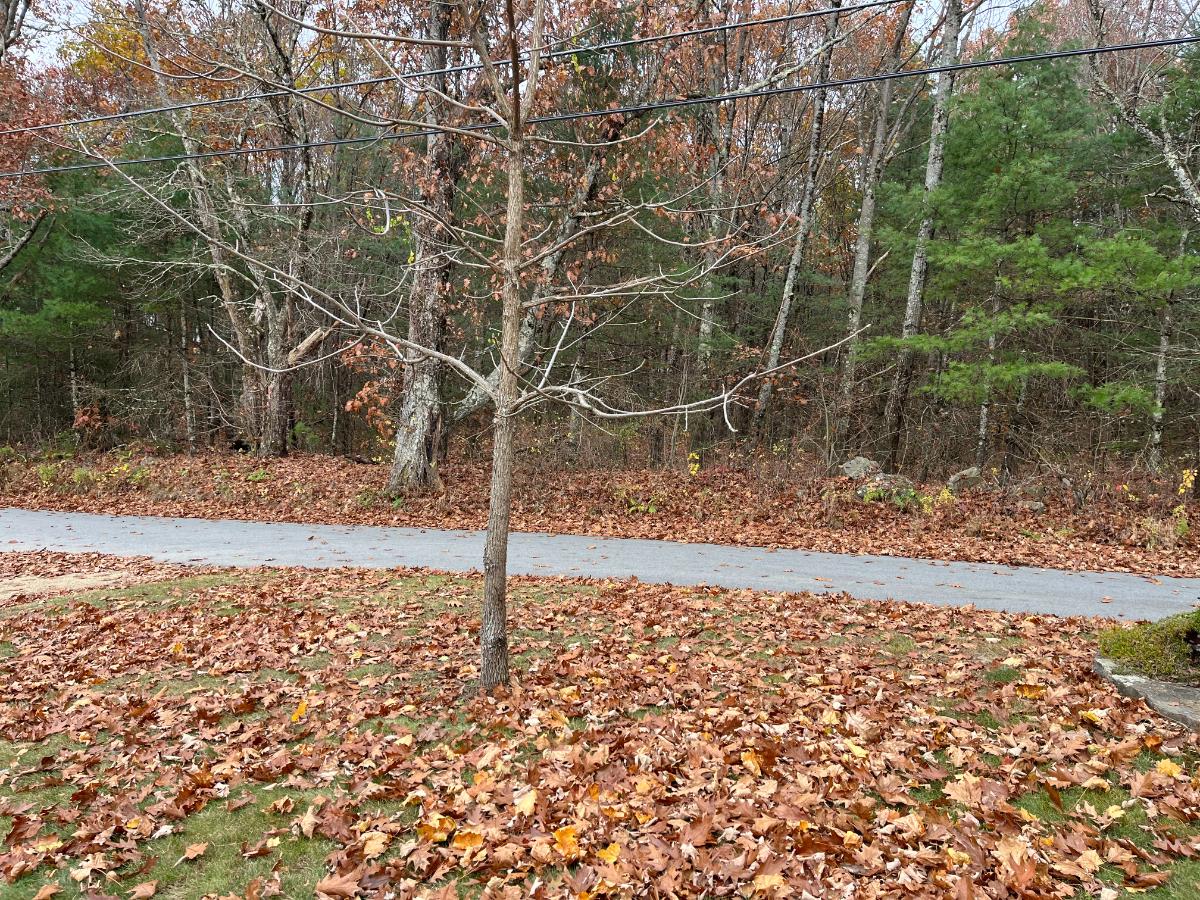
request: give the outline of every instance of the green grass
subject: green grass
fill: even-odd
[[[1120,663],[1122,668],[1128,671],[1150,677],[1200,685],[1200,610],[1130,627],[1118,626],[1101,633],[1098,639],[1102,654]]]
[[[1153,836],[1145,828],[1149,821],[1142,803],[1127,804],[1132,796],[1123,788],[1114,786],[1107,790],[1075,788],[1060,792],[1062,810],[1051,800],[1049,794],[1042,788],[1026,793],[1013,801],[1013,805],[1051,824],[1062,823],[1085,802],[1101,814],[1113,807],[1120,807],[1122,815],[1102,832],[1111,840],[1125,840],[1144,850],[1151,850]],[[1156,900],[1200,900],[1200,861],[1183,860],[1171,867],[1171,879],[1166,885],[1149,891],[1121,892],[1122,897],[1152,898]],[[1096,874],[1099,879],[1119,889],[1125,875],[1115,867],[1106,865]],[[1172,828],[1178,837],[1186,839],[1200,832],[1200,826],[1177,824]]]
[[[326,873],[325,858],[336,848],[334,842],[315,836],[311,839],[289,833],[288,824],[303,812],[317,792],[255,788],[253,803],[230,813],[223,802],[215,802],[178,823],[176,833],[145,843],[145,853],[159,859],[146,875],[118,871],[117,883],[104,887],[103,893],[125,894],[140,882],[158,881],[156,900],[198,900],[202,897],[242,893],[255,877],[269,878],[273,867],[279,864],[283,897],[311,897],[316,884]],[[54,871],[38,870],[23,877],[13,884],[0,887],[0,898],[18,900],[33,897],[44,884],[55,881],[62,888],[61,897],[79,896],[79,889],[67,866]],[[242,854],[243,843],[254,847],[270,830],[282,830],[278,845],[266,855],[247,860]],[[266,812],[270,803],[284,795],[293,798],[296,807],[289,815]],[[189,845],[206,842],[209,846],[203,855],[191,861],[182,859]]]

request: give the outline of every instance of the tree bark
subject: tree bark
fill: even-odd
[[[437,360],[423,355],[405,366],[403,378],[403,399],[395,419],[396,441],[387,487],[390,494],[440,489],[441,483],[436,464],[436,440],[441,418],[438,384],[441,366]],[[409,299],[408,338],[421,345],[440,350],[444,342],[446,306],[451,270],[450,256],[442,252],[450,236],[442,234],[443,227],[427,216],[416,216],[413,227],[416,259],[414,279]],[[425,179],[421,199],[438,220],[451,221],[456,182],[452,164],[452,139],[449,134],[433,133],[427,138]],[[440,42],[449,39],[452,6],[440,0],[431,0],[429,12],[429,37]],[[434,45],[427,56],[430,70],[445,69],[448,55],[445,46]],[[440,124],[442,103],[431,95],[428,99],[427,120],[432,128]],[[446,75],[437,76],[436,89],[443,94],[447,91]]]
[[[936,85],[922,203],[922,218],[918,229],[912,262],[901,337],[909,341],[920,332],[923,307],[923,296],[928,268],[928,247],[934,227],[933,195],[940,185],[943,171],[945,144],[954,79],[952,73],[942,73]],[[915,355],[910,347],[906,346],[900,350],[886,405],[884,418],[886,447],[883,466],[889,471],[895,471],[899,461],[907,402],[913,378]],[[947,0],[946,13],[938,62],[940,66],[955,65],[959,59],[959,33],[961,28],[962,0]]]
[[[990,376],[983,384],[983,396],[980,407],[975,458],[975,464],[982,470],[987,460],[990,449],[989,439],[991,406]],[[988,362],[990,368],[996,365],[997,336],[994,325],[988,333]],[[999,274],[993,287],[992,309],[993,321],[998,316],[1000,309]]]
[[[510,522],[515,423],[515,402],[518,397],[519,338],[522,315],[520,281],[523,205],[523,147],[519,135],[511,143],[508,164],[508,191],[503,260],[501,363],[493,428],[493,453],[489,513],[484,555],[484,592],[480,641],[480,690],[488,692],[509,680],[506,595],[507,555]]]
[[[184,410],[184,425],[185,439],[190,450],[194,450],[196,445],[196,421],[191,380],[191,360],[190,355],[191,343],[189,335],[187,315],[185,306],[181,305],[180,312],[180,330],[181,378],[182,397]]]
[[[1156,473],[1161,469],[1162,461],[1163,428],[1168,380],[1168,361],[1171,348],[1171,334],[1173,326],[1173,305],[1168,301],[1161,309],[1159,319],[1159,339],[1156,363],[1154,398],[1148,454],[1148,465],[1151,471]]]

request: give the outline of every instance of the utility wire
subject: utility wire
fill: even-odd
[[[927,75],[942,74],[999,66],[1145,49],[1172,47],[1200,43],[1200,37],[1177,37],[1157,40],[1038,53],[861,76],[851,78],[708,96],[690,97],[598,110],[570,112],[530,118],[527,125],[548,124],[617,115],[622,115],[763,97],[779,96],[815,90],[860,85]],[[430,136],[450,131],[443,128],[426,129],[353,138],[345,138],[260,147],[250,147],[121,160],[109,160],[35,169],[0,172],[0,179],[156,163],[166,163],[316,148],[368,144],[399,139]],[[498,123],[482,123],[451,129],[456,132],[496,130],[501,127]],[[81,150],[86,155],[97,156]]]
[[[463,73],[483,69],[483,63],[469,63],[454,66],[320,85],[315,85],[285,90],[276,90],[188,102],[43,124],[29,127],[0,130],[0,137],[103,122],[273,98],[295,94],[300,95],[383,84],[438,75]],[[914,0],[871,0],[854,6],[829,7],[760,19],[714,25],[561,50],[551,50],[549,46],[543,48],[542,59],[551,60],[586,53],[625,48],[657,42],[705,35],[747,28],[782,24],[837,12],[845,13],[909,2]],[[506,67],[512,64],[511,58],[491,60],[495,67]],[[528,54],[522,54],[520,61],[528,60]]]

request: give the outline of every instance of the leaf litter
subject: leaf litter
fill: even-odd
[[[560,579],[513,579],[514,684],[494,697],[460,701],[462,686],[476,674],[478,580],[409,572],[261,570],[226,581],[146,584],[139,591],[55,601],[0,619],[5,694],[0,704],[0,812],[6,819],[0,874],[27,896],[61,886],[66,896],[164,896],[221,853],[240,855],[239,867],[212,897],[297,896],[289,865],[309,849],[320,861],[303,893],[327,897],[629,897],[1065,897],[1155,887],[1200,856],[1200,782],[1196,740],[1092,676],[1093,634],[1104,622],[851,599]],[[272,823],[228,850],[199,824],[253,813]]]

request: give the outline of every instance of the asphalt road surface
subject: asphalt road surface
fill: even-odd
[[[1040,568],[661,541],[514,532],[510,544],[510,574],[584,576],[683,585],[707,585],[777,591],[847,592],[862,599],[891,599],[1022,612],[1154,619],[1200,606],[1200,578],[1152,577],[1118,573],[1072,572]],[[483,532],[368,526],[344,526],[132,516],[113,516],[4,508],[0,510],[0,551],[48,550],[146,556],[167,562],[226,566],[425,567],[458,573],[482,569]]]

